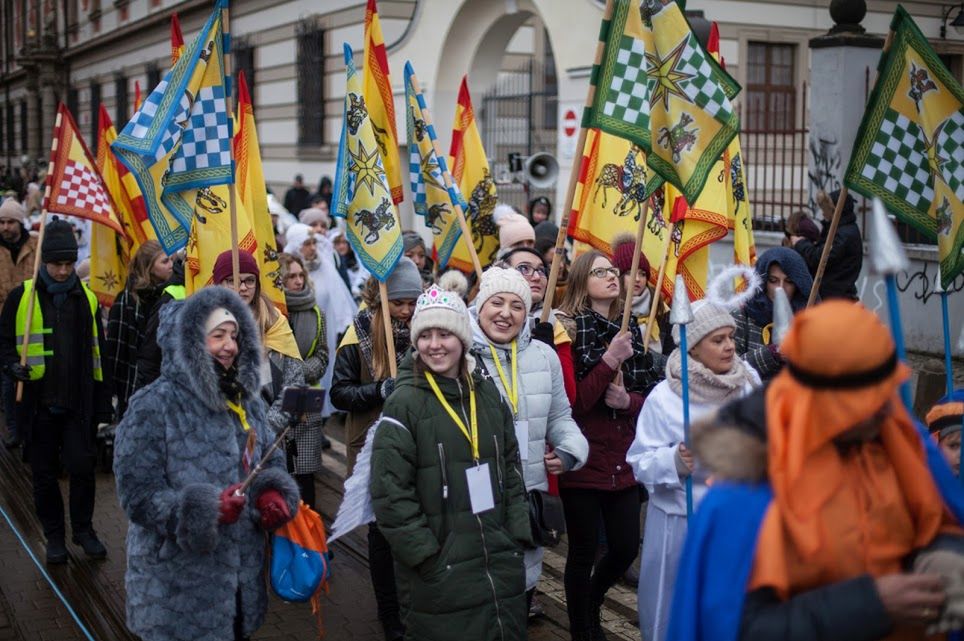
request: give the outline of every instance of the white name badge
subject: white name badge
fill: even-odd
[[[466,475],[470,498],[471,507],[473,514],[478,514],[494,508],[494,500],[488,462],[483,464],[466,469]]]
[[[515,430],[515,435],[517,439],[521,461],[527,461],[529,456],[529,451],[528,444],[529,428],[527,420],[519,420],[514,422]]]

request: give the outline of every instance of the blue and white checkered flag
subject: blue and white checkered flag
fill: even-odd
[[[134,176],[143,194],[148,216],[164,249],[169,253],[184,247],[187,243],[199,190],[216,185],[233,183],[234,169],[231,148],[233,137],[232,121],[227,109],[228,84],[224,74],[223,59],[225,41],[222,33],[221,8],[220,2],[199,34],[124,128],[111,148]]]

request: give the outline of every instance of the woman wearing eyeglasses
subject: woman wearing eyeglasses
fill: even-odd
[[[303,376],[306,384],[316,386],[329,363],[329,350],[326,339],[326,317],[316,304],[313,284],[307,276],[302,259],[298,256],[284,253],[279,255],[279,264],[283,278],[289,325],[293,331],[302,361]],[[315,496],[314,473],[321,470],[321,450],[325,439],[323,433],[323,421],[320,413],[308,413],[304,420],[296,425],[293,431],[296,448],[293,456],[289,457],[289,470],[297,481],[302,499],[310,507],[315,508]]]
[[[501,262],[502,267],[515,269],[522,275],[530,288],[532,303],[528,318],[532,338],[541,341],[556,350],[561,366],[567,396],[571,404],[575,399],[576,385],[572,358],[571,339],[563,326],[551,311],[546,324],[540,322],[543,304],[548,284],[548,269],[539,253],[534,248],[520,247],[511,250],[504,255]]]
[[[261,370],[262,396],[268,406],[267,423],[274,433],[280,433],[288,423],[288,415],[281,410],[281,391],[284,387],[304,385],[304,377],[302,360],[296,340],[287,320],[261,290],[260,271],[255,259],[250,253],[239,249],[239,274],[238,287],[234,285],[231,250],[227,250],[218,256],[213,269],[213,283],[235,290],[252,312],[259,335],[262,352]]]
[[[599,251],[590,251],[577,258],[571,267],[568,288],[558,313],[571,335],[577,390],[573,416],[591,446],[588,461],[582,469],[561,475],[560,483],[569,539],[565,584],[571,635],[574,640],[604,639],[600,623],[600,608],[607,591],[632,563],[638,551],[640,495],[626,454],[634,439],[636,420],[646,396],[662,377],[663,357],[644,353],[636,320],[630,317],[629,332],[621,332],[620,271]],[[600,515],[607,542],[606,553],[597,561]]]

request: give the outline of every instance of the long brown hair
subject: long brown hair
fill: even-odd
[[[372,348],[372,363],[369,364],[372,375],[375,380],[381,380],[391,376],[391,367],[387,344],[387,339],[384,329],[384,314],[389,312],[382,309],[378,281],[373,277],[369,277],[365,284],[361,296],[362,300],[371,312],[372,317],[370,333]]]
[[[155,259],[164,252],[159,242],[155,240],[146,240],[138,249],[131,261],[129,267],[130,273],[128,279],[133,295],[137,297],[137,291],[146,289],[157,285],[151,272]]]
[[[278,260],[281,271],[284,289],[287,290],[287,279],[290,269],[290,265],[294,263],[298,264],[301,268],[304,275],[304,289],[311,291],[313,288],[313,283],[306,270],[302,257],[296,254],[282,253],[278,255]]]
[[[560,310],[563,314],[572,317],[582,313],[591,307],[588,290],[588,283],[593,264],[597,258],[604,258],[612,264],[610,258],[605,254],[597,250],[590,250],[576,258],[570,267],[566,291],[560,306]],[[608,317],[611,321],[618,317],[622,307],[621,296],[613,300],[609,310]]]

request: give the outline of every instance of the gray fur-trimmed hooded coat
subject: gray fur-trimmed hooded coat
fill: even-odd
[[[261,348],[252,315],[236,293],[221,287],[208,287],[184,301],[167,304],[162,311],[157,339],[163,354],[161,377],[135,394],[117,431],[114,464],[119,500],[128,518],[126,590],[128,627],[146,641],[233,641],[238,592],[245,637],[261,626],[268,603],[264,573],[266,540],[255,501],[263,490],[273,487],[282,493],[293,516],[300,501],[297,486],[285,470],[281,450],[276,450],[266,467],[249,488],[245,510],[235,524],[218,524],[219,496],[223,489],[245,479],[242,457],[247,437],[236,416],[227,407],[212,360],[205,347],[204,324],[212,310],[224,306],[239,320],[238,380],[247,392],[242,404],[258,437],[253,459],[258,462],[275,437],[266,424],[266,407],[259,394],[259,363]]]

